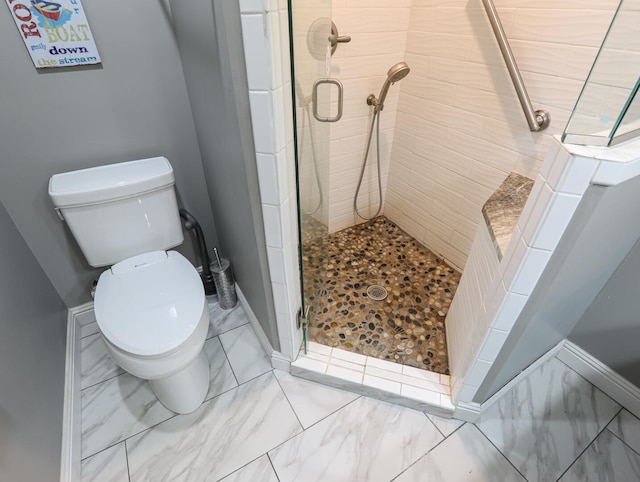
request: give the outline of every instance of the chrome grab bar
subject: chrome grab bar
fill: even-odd
[[[498,16],[495,6],[492,0],[482,0],[486,12],[503,56],[530,129],[533,132],[544,130],[550,124],[550,114],[544,110],[538,110],[534,111],[518,68],[514,57],[509,45],[508,40]]]
[[[328,78],[316,80],[313,86],[312,94],[313,114],[316,119],[321,122],[336,122],[341,119],[343,111],[343,85],[338,79]],[[333,117],[321,117],[318,112],[318,104],[317,100],[318,96],[318,87],[323,84],[335,84],[338,88],[338,113]]]

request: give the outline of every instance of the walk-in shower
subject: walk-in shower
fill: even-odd
[[[518,100],[521,89],[514,85],[482,2],[447,3],[426,1],[392,3],[292,2],[295,77],[307,96],[318,79],[337,79],[344,85],[341,121],[334,124],[313,121],[304,128],[313,130],[324,204],[314,215],[301,215],[303,280],[306,306],[310,308],[309,324],[312,338],[326,344],[433,370],[445,371],[436,356],[448,350],[429,329],[447,330],[442,323],[483,220],[482,206],[513,171],[534,180],[555,135],[560,134],[582,86],[582,72],[587,72],[615,8],[598,17],[599,27],[577,16],[578,8],[560,8],[551,3],[544,11],[509,1],[499,12],[513,37],[514,56],[518,61],[534,115],[542,108],[553,112],[554,121],[544,130],[531,130]],[[331,18],[352,40],[339,45],[333,58],[329,48],[315,49],[316,57],[307,52],[307,30],[319,17]],[[450,330],[451,353],[459,353],[458,368],[479,356],[484,332],[468,330],[463,328]],[[299,160],[300,196],[318,189],[312,163]],[[317,98],[329,118],[338,111],[334,91]],[[488,307],[465,301],[453,305],[462,305],[469,320]],[[366,149],[379,151],[380,166],[363,168]],[[366,293],[370,285],[384,286],[389,295],[380,301]],[[418,358],[414,336],[431,350]],[[537,56],[547,48],[551,37],[555,56]],[[532,24],[544,26],[550,36],[542,38]],[[320,266],[310,281],[307,266]],[[413,289],[427,286],[427,295],[416,294]],[[493,289],[496,280],[479,280]],[[329,30],[313,38],[328,40]],[[296,115],[307,117],[298,105]],[[488,258],[494,254],[488,250],[480,255]],[[566,34],[566,25],[570,25],[571,39]],[[313,236],[308,236],[310,224],[314,227]]]

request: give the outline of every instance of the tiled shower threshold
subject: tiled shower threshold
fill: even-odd
[[[306,355],[303,350],[291,365],[291,374],[296,376],[370,397],[447,418],[452,416],[455,408],[451,401],[449,376],[343,350],[309,342]]]

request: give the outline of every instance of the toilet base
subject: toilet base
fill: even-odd
[[[210,377],[209,368],[209,363],[205,351],[202,349],[195,359],[184,369],[170,376],[164,378],[148,380],[152,390],[160,402],[167,408],[179,414],[185,414],[193,412],[201,405],[205,398],[209,388]]]

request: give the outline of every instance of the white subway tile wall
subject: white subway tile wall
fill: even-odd
[[[270,0],[242,0],[240,4],[242,30],[248,78],[251,113],[260,187],[260,191],[269,265],[281,350],[283,354],[292,359],[296,356],[300,345],[301,333],[293,327],[297,308],[300,304],[299,275],[296,237],[297,219],[295,214],[296,198],[291,91],[289,64],[288,18],[286,1]]]
[[[534,107],[550,110],[552,125],[542,133],[530,133],[481,2],[457,0],[416,0],[412,2],[405,58],[412,68],[410,76],[399,85],[400,94],[386,195],[385,214],[431,249],[459,268],[464,268],[476,227],[480,221],[481,206],[509,172],[514,170],[534,179],[551,144],[551,137],[562,132],[618,3],[614,0],[595,0],[562,2],[523,0],[496,0],[496,7],[510,42]],[[413,180],[413,189],[406,189],[407,178]],[[419,187],[420,197],[414,192]]]

